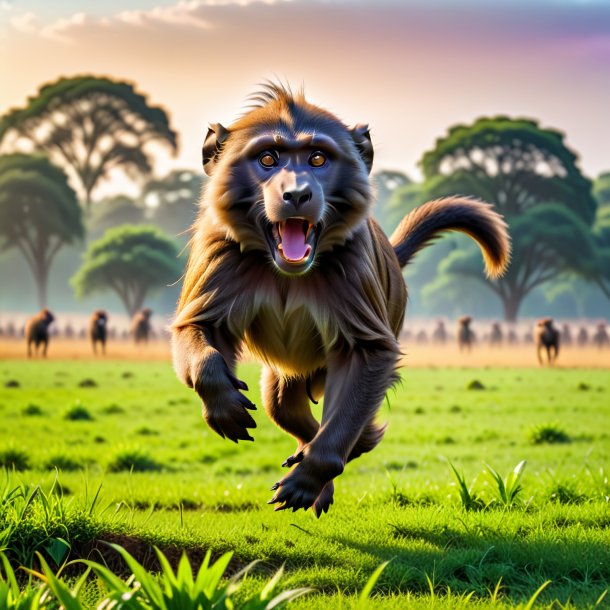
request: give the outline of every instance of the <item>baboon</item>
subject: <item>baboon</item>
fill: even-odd
[[[548,365],[554,365],[558,355],[560,342],[560,333],[553,325],[553,318],[543,318],[537,322],[535,336],[538,360],[541,365],[543,364],[542,351],[544,348],[546,351]]]
[[[433,332],[432,337],[433,342],[439,344],[444,345],[447,340],[447,332],[445,326],[444,320],[438,320],[437,325]]]
[[[607,348],[610,344],[610,337],[606,329],[606,322],[599,322],[596,326],[596,331],[592,337],[592,343],[600,349]]]
[[[92,315],[89,322],[89,335],[92,345],[93,351],[97,356],[97,343],[99,342],[101,346],[101,352],[105,356],[107,336],[107,327],[108,315],[106,311],[102,310],[95,310]]]
[[[249,411],[256,408],[243,393],[249,387],[235,376],[235,362],[242,346],[264,363],[262,382],[263,405],[269,417],[298,441],[295,452],[283,462],[291,471],[273,486],[275,510],[312,508],[318,517],[333,502],[333,479],[342,473],[347,462],[376,447],[386,430],[374,418],[388,388],[397,380],[396,369],[400,354],[397,338],[403,323],[407,294],[401,270],[421,248],[449,229],[467,233],[481,245],[489,276],[501,275],[507,264],[510,246],[504,221],[489,205],[463,197],[444,198],[420,206],[403,219],[389,241],[371,215],[372,198],[369,177],[374,155],[368,127],[362,124],[350,129],[332,114],[306,101],[303,93],[293,94],[288,88],[270,84],[252,98],[253,107],[227,129],[217,124],[210,126],[203,145],[203,166],[209,177],[194,227],[189,259],[173,326],[173,361],[178,377],[201,396],[205,421],[216,433],[233,441],[252,440],[248,429],[257,427]],[[321,424],[313,417],[309,401],[316,402],[324,395]]]
[[[580,347],[585,347],[588,345],[589,341],[589,334],[586,327],[582,326],[579,330],[576,340],[577,345]]]
[[[64,328],[63,334],[64,338],[69,339],[73,339],[76,333],[71,323],[69,321]]]
[[[136,344],[138,344],[142,342],[147,343],[151,335],[151,328],[150,319],[153,313],[150,308],[144,308],[135,314],[132,320],[130,332],[133,337]]]
[[[45,308],[37,314],[27,320],[25,327],[25,334],[27,345],[27,351],[28,357],[32,357],[32,343],[34,344],[35,350],[35,355],[38,355],[39,346],[42,345],[42,356],[46,358],[49,341],[49,327],[54,320],[54,316],[49,309]]]
[[[503,342],[503,335],[500,323],[498,322],[493,322],[491,326],[490,334],[489,339],[490,345],[496,347],[501,346]]]
[[[470,327],[472,320],[472,316],[463,316],[458,319],[458,329],[457,334],[458,342],[458,346],[461,351],[465,350],[470,351],[475,340],[474,333]]]
[[[509,345],[517,345],[519,342],[518,334],[514,328],[509,328],[509,329],[507,333],[507,341]]]
[[[571,346],[573,342],[572,333],[569,324],[563,323],[561,331],[560,338],[562,346]]]
[[[426,344],[428,341],[428,337],[426,332],[424,329],[420,329],[415,336],[415,342],[419,344]]]

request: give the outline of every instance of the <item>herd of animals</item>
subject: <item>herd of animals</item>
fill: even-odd
[[[403,341],[421,344],[431,343],[441,346],[456,342],[460,351],[466,353],[472,350],[475,345],[486,345],[497,348],[507,345],[529,344],[535,346],[539,363],[553,365],[558,357],[560,346],[595,347],[599,349],[610,349],[610,335],[607,322],[598,321],[593,332],[583,325],[576,329],[567,322],[557,329],[552,318],[548,317],[537,320],[535,327],[520,335],[514,327],[504,330],[499,322],[492,322],[487,331],[479,338],[471,327],[473,320],[472,316],[463,316],[458,319],[456,333],[452,334],[443,320],[438,320],[431,333],[422,328],[416,332],[404,330],[401,336]],[[107,340],[131,340],[137,344],[146,343],[157,336],[150,322],[153,311],[149,308],[143,308],[132,317],[129,328],[119,333],[115,327],[109,327],[109,314],[104,310],[95,310],[91,315],[87,326],[76,331],[70,322],[61,329],[51,327],[56,316],[46,308],[27,320],[24,326],[18,329],[12,321],[0,327],[0,338],[26,338],[28,358],[38,354],[46,358],[50,338],[57,337],[68,339],[89,339],[94,354],[105,355]]]
[[[24,326],[18,329],[12,321],[0,327],[0,338],[12,339],[21,337],[25,338],[28,357],[40,355],[46,358],[48,348],[51,338],[59,336],[66,339],[89,339],[91,343],[94,354],[105,354],[108,339],[124,339],[132,338],[136,344],[145,343],[156,336],[150,321],[153,311],[149,308],[144,308],[140,310],[132,317],[129,329],[118,334],[116,328],[108,326],[109,316],[105,310],[95,310],[90,316],[87,328],[82,328],[77,332],[69,322],[60,332],[58,326],[53,324],[57,318],[48,308],[44,308],[38,313],[27,320]]]

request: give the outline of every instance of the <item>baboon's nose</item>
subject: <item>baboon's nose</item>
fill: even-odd
[[[296,207],[306,203],[312,198],[312,192],[309,184],[305,184],[285,191],[282,196],[284,201],[292,203]]]

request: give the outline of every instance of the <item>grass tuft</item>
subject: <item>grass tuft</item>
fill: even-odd
[[[137,447],[130,448],[121,448],[116,451],[107,464],[107,470],[110,472],[144,472],[159,471],[163,469],[163,465],[155,460],[145,451]]]
[[[533,427],[528,434],[529,442],[534,445],[547,444],[566,444],[571,442],[570,436],[556,423],[551,423],[549,424],[540,424]]]
[[[30,459],[28,453],[21,449],[14,447],[8,447],[0,451],[0,467],[11,469],[17,471],[24,471],[30,469]]]
[[[27,416],[41,416],[45,413],[42,408],[35,404],[31,403],[22,409],[22,415]]]
[[[472,380],[467,384],[466,389],[471,390],[483,390],[485,389],[485,385],[480,381],[476,379]]]
[[[64,415],[64,419],[72,421],[93,421],[94,419],[89,410],[78,401],[75,405],[66,411]]]

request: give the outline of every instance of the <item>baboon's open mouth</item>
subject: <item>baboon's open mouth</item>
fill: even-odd
[[[273,244],[273,257],[276,264],[281,270],[287,273],[302,273],[308,269],[313,261],[318,229],[306,219],[298,217],[293,217],[280,222],[276,222],[271,225],[271,232]]]

